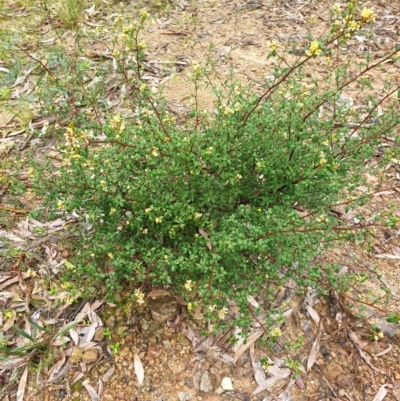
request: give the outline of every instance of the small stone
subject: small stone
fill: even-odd
[[[211,374],[207,371],[204,371],[201,377],[200,384],[199,389],[200,387],[200,391],[202,391],[206,393],[212,392],[214,389],[214,387],[212,383],[212,378]]]
[[[349,375],[344,373],[340,373],[336,378],[336,382],[340,388],[346,388],[350,386],[351,382],[351,377],[349,377]]]
[[[104,337],[104,333],[105,329],[104,327],[98,327],[95,332],[93,339],[93,341],[98,342],[102,341]]]
[[[88,350],[82,355],[82,360],[85,364],[89,364],[97,361],[97,360],[99,356],[98,350],[96,348],[92,348]]]
[[[72,364],[76,364],[80,362],[81,362],[84,351],[80,348],[76,348],[72,353],[69,359],[69,362]]]
[[[228,377],[224,377],[221,382],[221,387],[225,390],[227,391],[234,390],[232,383],[232,380]]]
[[[192,394],[191,394],[187,392],[180,392],[179,391],[178,396],[179,401],[187,401],[192,399],[193,398]]]
[[[169,340],[165,340],[162,342],[164,346],[167,350],[171,350],[172,346],[171,348],[171,344]]]
[[[225,391],[222,387],[218,387],[215,391],[216,394],[218,395],[222,395]]]
[[[106,325],[107,327],[112,328],[114,327],[116,323],[116,319],[114,315],[110,315],[107,319],[106,321]]]
[[[127,346],[125,346],[118,351],[118,355],[122,358],[127,358],[129,356],[130,352],[130,348]]]

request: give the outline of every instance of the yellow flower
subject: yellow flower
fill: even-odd
[[[235,177],[238,181],[239,180],[242,178],[242,175],[238,173],[237,173]]]
[[[333,11],[337,14],[339,14],[341,11],[341,7],[339,3],[335,3],[333,7]]]
[[[229,106],[224,106],[223,111],[224,115],[230,115],[234,113],[234,110],[228,107]]]
[[[277,50],[279,46],[278,42],[274,41],[271,41],[267,42],[267,48],[272,52]]]
[[[138,45],[138,49],[141,50],[143,50],[147,48],[147,47],[146,43],[142,42],[141,41]]]
[[[365,8],[361,11],[361,17],[363,22],[366,23],[370,23],[375,21],[375,13],[373,9],[369,9]]]
[[[306,55],[310,57],[311,56],[315,55],[318,56],[321,52],[321,48],[320,50],[319,45],[317,41],[313,41],[310,45],[309,49],[306,51]]]
[[[320,159],[319,163],[322,167],[323,166],[327,163],[327,159],[325,158],[325,154],[324,152],[320,152]]]
[[[201,218],[202,217],[202,213],[195,213],[194,218],[197,220]]]
[[[357,22],[353,20],[349,22],[348,26],[351,32],[354,32],[360,29],[361,27],[361,25]]]
[[[159,156],[159,152],[158,154],[157,149],[153,149],[151,152],[151,153],[154,157],[158,157]]]
[[[342,24],[340,20],[336,20],[333,22],[333,26],[338,27],[336,28],[340,28]]]
[[[142,292],[140,288],[139,288],[134,291],[134,294],[137,299],[136,302],[140,305],[142,305],[144,302],[144,298],[145,294]]]
[[[208,307],[208,308],[211,313],[215,311],[216,307],[216,305],[211,305],[209,306]]]
[[[274,338],[279,337],[283,334],[282,333],[279,327],[275,327],[277,328],[272,329],[270,333],[270,336]]]
[[[198,62],[194,60],[192,62],[192,72],[194,73],[198,73],[200,70],[200,66]]]
[[[155,221],[156,224],[158,224],[162,223],[162,218],[156,217],[154,221]]]
[[[140,21],[143,22],[145,21],[148,16],[148,12],[145,10],[141,12],[140,15]]]
[[[220,320],[223,320],[225,317],[227,313],[227,309],[228,308],[224,307],[222,309],[218,311],[218,316]]]
[[[234,106],[235,111],[240,111],[242,107],[240,103],[238,102],[236,102]]]
[[[184,286],[187,291],[192,291],[193,287],[193,283],[192,280],[187,280]]]
[[[110,214],[111,215],[116,213],[116,209],[115,208],[111,208],[110,211],[109,215]]]
[[[109,253],[107,254],[110,259],[113,259],[113,254],[111,253]]]
[[[188,303],[187,306],[188,311],[191,311],[193,308],[193,304],[192,303]]]

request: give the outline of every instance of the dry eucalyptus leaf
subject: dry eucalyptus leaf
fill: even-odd
[[[89,394],[91,401],[99,401],[99,396],[93,387],[87,384],[83,383],[84,388],[85,387]]]
[[[137,353],[134,356],[134,367],[136,375],[138,379],[139,386],[141,386],[143,384],[144,380],[144,369],[141,361]]]
[[[23,401],[25,390],[27,384],[28,374],[28,365],[27,365],[24,370],[19,382],[17,392],[17,401]]]
[[[312,346],[309,356],[307,364],[307,371],[309,371],[312,367],[316,361],[320,347],[320,342],[322,334],[322,324],[320,323],[318,331],[317,336]]]
[[[250,348],[251,345],[255,343],[256,340],[260,338],[263,334],[264,332],[261,330],[256,330],[258,331],[254,331],[248,336],[246,344],[244,344],[240,345],[240,346],[235,353],[234,358],[235,362],[236,361],[243,355],[246,350]]]
[[[389,384],[384,384],[379,388],[378,392],[373,399],[373,401],[381,401],[386,397],[388,390],[387,392],[387,388],[393,388],[393,386]]]
[[[111,379],[116,370],[115,366],[112,366],[106,371],[102,377],[102,381],[105,383],[108,383]]]

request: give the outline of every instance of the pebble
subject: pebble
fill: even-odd
[[[118,353],[121,358],[127,358],[129,356],[130,352],[130,348],[127,346],[125,346],[119,350]]]
[[[207,371],[204,371],[201,377],[200,384],[199,389],[200,387],[200,391],[202,391],[206,393],[212,392],[214,389],[214,387],[212,383],[212,378],[210,373],[206,370]]]
[[[218,395],[222,395],[225,391],[222,387],[218,387],[215,391],[216,394]]]
[[[93,339],[94,342],[98,342],[102,341],[104,337],[104,333],[105,329],[104,327],[98,327],[95,332]]]
[[[98,350],[96,348],[92,348],[88,350],[82,355],[82,361],[87,364],[89,364],[97,361],[99,354]]]
[[[171,348],[171,344],[169,340],[165,340],[162,342],[164,346],[167,350],[171,350],[172,346]]]
[[[192,399],[193,397],[190,393],[186,392],[180,392],[179,391],[178,396],[179,401],[187,401]]]
[[[234,390],[233,386],[232,381],[229,377],[224,377],[221,382],[221,386],[224,390],[231,391],[229,390]]]

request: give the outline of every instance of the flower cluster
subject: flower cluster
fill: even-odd
[[[192,280],[187,280],[184,286],[186,290],[190,292],[190,290],[191,292],[193,288],[193,284]]]
[[[278,327],[276,327],[272,329],[269,334],[270,334],[271,337],[274,338],[280,337],[282,334],[282,332],[280,328]]]
[[[373,9],[369,9],[365,8],[361,11],[361,18],[363,22],[367,24],[375,21],[375,13]]]
[[[308,57],[312,56],[316,56],[320,55],[321,51],[320,46],[319,48],[319,43],[316,41],[312,41],[309,48],[306,52],[306,54]]]
[[[135,298],[136,296],[136,302],[140,305],[144,304],[144,297],[146,295],[142,292],[140,288],[139,288],[134,291]]]

